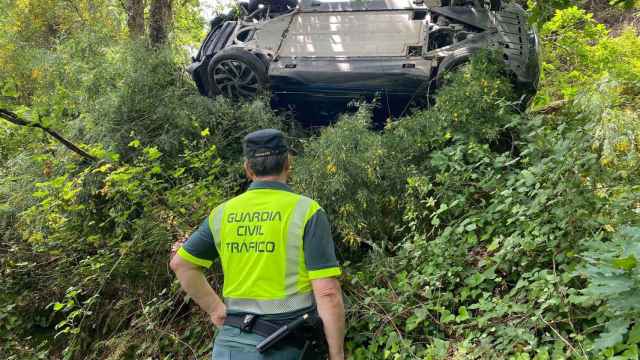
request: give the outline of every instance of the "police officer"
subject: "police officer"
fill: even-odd
[[[310,343],[300,334],[293,334],[263,353],[257,353],[256,345],[282,325],[317,310],[328,347],[329,360],[344,360],[343,344],[345,331],[344,308],[340,285],[336,277],[341,275],[327,217],[323,209],[312,199],[295,193],[286,185],[290,170],[289,147],[282,132],[270,128],[251,133],[244,138],[243,147],[245,158],[244,167],[246,174],[252,181],[248,191],[216,207],[173,257],[170,264],[184,290],[209,316],[214,325],[220,329],[213,346],[213,360],[276,359],[299,359]],[[201,271],[201,267],[210,267],[219,256],[224,274],[223,291],[224,302],[213,290]]]

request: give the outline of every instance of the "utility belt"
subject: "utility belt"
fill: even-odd
[[[327,348],[326,341],[322,327],[322,323],[316,311],[313,311],[303,314],[291,321],[265,320],[259,315],[251,314],[228,314],[223,324],[240,329],[243,332],[256,334],[266,338],[256,346],[256,350],[261,353],[283,346],[292,346],[301,350],[300,360],[318,360],[327,358]]]

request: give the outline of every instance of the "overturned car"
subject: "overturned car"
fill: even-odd
[[[224,95],[233,98],[252,98],[267,88],[271,91],[273,106],[290,108],[296,112],[310,114],[303,117],[312,125],[319,125],[334,113],[342,110],[352,99],[377,97],[382,103],[383,111],[396,116],[405,111],[417,94],[431,93],[442,84],[444,74],[467,62],[472,55],[482,49],[498,50],[504,61],[505,69],[510,75],[525,105],[536,91],[540,70],[538,37],[527,21],[527,13],[517,4],[503,4],[498,0],[357,0],[347,1],[325,0],[284,0],[262,3],[253,0],[240,6],[241,16],[222,16],[212,21],[211,28],[189,70],[200,92],[206,96]]]

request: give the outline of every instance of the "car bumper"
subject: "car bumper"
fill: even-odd
[[[208,96],[208,87],[207,66],[208,62],[200,61],[195,61],[187,67],[187,71],[191,76],[195,83],[201,95]]]

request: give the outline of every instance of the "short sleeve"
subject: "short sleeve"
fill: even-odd
[[[178,255],[185,260],[195,265],[209,268],[218,256],[217,250],[216,250],[212,233],[209,228],[208,219],[205,219],[194,233],[189,238],[177,252]]]
[[[326,213],[320,207],[307,222],[305,226],[303,243],[305,263],[309,273],[309,280],[339,276],[341,272],[335,253],[335,246],[332,238],[330,226]]]

